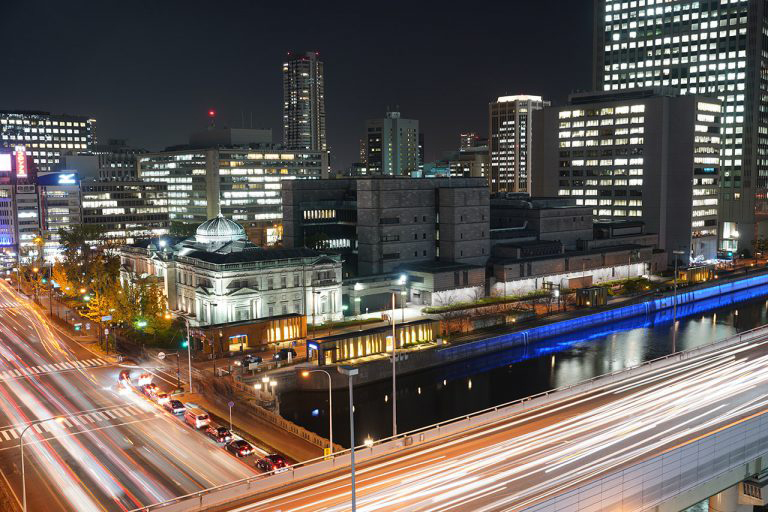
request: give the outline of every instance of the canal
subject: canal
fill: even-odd
[[[671,309],[653,315],[640,316],[617,323],[575,332],[469,360],[397,377],[398,432],[404,432],[483,409],[629,367],[680,350],[686,350],[726,338],[734,334],[768,323],[768,285],[678,307],[676,323]],[[391,380],[354,387],[356,440],[358,444],[367,438],[380,439],[392,434]],[[280,395],[280,411],[283,416],[304,427],[328,437],[328,393],[320,391],[295,391]],[[346,390],[334,392],[334,441],[344,446],[349,444],[348,394]]]

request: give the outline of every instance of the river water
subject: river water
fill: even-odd
[[[573,384],[603,374],[629,367],[673,352],[701,346],[768,323],[768,285],[679,307],[675,323],[671,309],[653,315],[641,316],[613,324],[576,332],[485,356],[397,377],[398,432],[403,432],[556,388]],[[361,443],[365,438],[380,439],[392,434],[391,380],[354,387],[356,442]],[[328,391],[294,391],[280,395],[280,412],[287,419],[328,437]],[[346,389],[334,392],[334,442],[349,446],[348,394]]]

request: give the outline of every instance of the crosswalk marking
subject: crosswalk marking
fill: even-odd
[[[91,368],[110,365],[110,363],[99,358],[93,358],[84,360],[75,360],[59,363],[41,364],[41,365],[0,370],[0,381],[28,376],[59,372],[70,371],[87,368]]]
[[[117,420],[119,425],[121,420],[123,422],[138,419],[144,419],[150,416],[159,416],[159,414],[153,411],[144,411],[134,406],[127,405],[125,406],[86,413],[75,416],[63,417],[58,423],[50,422],[44,422],[35,424],[31,427],[40,434],[56,432],[60,428],[74,429],[82,428],[86,429],[93,428],[99,428],[98,424]],[[23,430],[25,426],[19,427],[11,427],[0,430],[0,444],[19,439],[18,431]]]

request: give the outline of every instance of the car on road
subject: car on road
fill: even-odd
[[[238,457],[245,457],[250,455],[253,453],[253,449],[251,445],[246,441],[242,439],[230,441],[225,447],[227,451]]]
[[[153,397],[154,400],[160,405],[164,405],[170,401],[170,397],[167,393],[163,392],[157,392]]]
[[[164,408],[170,412],[175,415],[180,415],[185,414],[186,408],[182,402],[178,400],[172,399],[164,404]]]
[[[206,428],[206,434],[217,442],[220,443],[228,443],[233,440],[232,433],[225,427],[217,426],[213,426],[211,425]]]
[[[157,385],[151,383],[142,387],[142,391],[144,395],[150,398],[153,398],[159,391],[159,389]]]
[[[280,472],[280,470],[288,470],[288,465],[283,457],[277,454],[269,454],[264,457],[257,460],[256,465],[257,468],[265,472],[275,471],[276,472]]]
[[[152,375],[148,373],[143,373],[139,376],[138,380],[137,385],[141,387],[141,386],[145,386],[151,383],[152,379]]]
[[[291,358],[295,359],[297,355],[296,351],[291,348],[282,348],[278,352],[274,354],[273,359],[275,361],[287,361],[290,353]]]
[[[194,408],[190,408],[185,410],[184,416],[185,422],[194,428],[199,429],[206,427],[210,424],[210,419],[207,413],[201,409]]]
[[[252,364],[259,364],[263,362],[262,357],[253,355],[250,355],[245,357],[241,360],[235,362],[236,365],[241,366],[246,369]]]

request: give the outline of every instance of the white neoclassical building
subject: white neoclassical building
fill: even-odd
[[[165,237],[141,241],[121,248],[121,281],[125,283],[140,278],[154,277],[163,288],[170,309],[193,319],[195,324],[202,326],[277,316],[292,313],[306,314],[308,322],[320,323],[342,319],[341,258],[337,255],[328,255],[305,248],[288,249],[262,248],[248,241],[243,226],[220,215],[205,222],[198,227],[194,236],[184,239]]]

